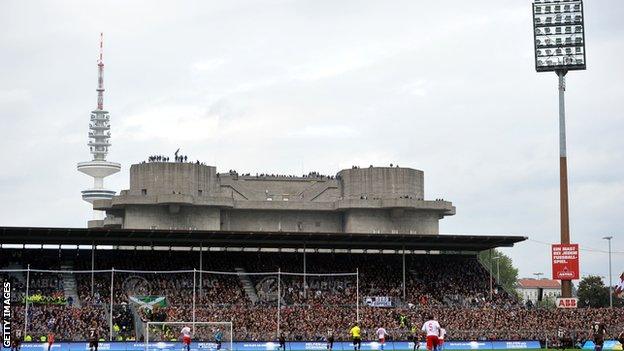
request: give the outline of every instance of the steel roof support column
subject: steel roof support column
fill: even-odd
[[[306,275],[307,271],[306,254],[306,246],[304,243],[303,252],[303,284],[304,294],[304,298],[307,299],[307,282]]]
[[[110,296],[110,305],[109,326],[109,341],[113,341],[113,307],[114,299],[113,301],[114,295],[114,266],[111,270],[111,275]]]
[[[402,254],[402,267],[403,293],[403,297],[404,303],[406,300],[406,262],[405,251],[405,247],[403,247]]]
[[[493,277],[492,273],[493,269],[492,264],[492,249],[490,249],[489,252],[489,276],[490,294],[490,301],[492,301],[493,297]]]
[[[92,299],[94,295],[94,280],[95,260],[95,245],[96,244],[92,243],[91,248],[91,295]]]

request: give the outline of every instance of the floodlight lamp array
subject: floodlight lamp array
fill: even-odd
[[[535,64],[537,72],[548,71],[584,70],[586,66],[584,18],[583,5],[582,0],[536,0],[533,4],[534,37],[535,49]]]

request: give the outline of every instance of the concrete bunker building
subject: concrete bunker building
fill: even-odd
[[[424,171],[409,168],[387,167],[352,168],[339,171],[336,176],[322,176],[314,173],[307,176],[240,175],[236,172],[218,173],[216,167],[197,163],[177,162],[144,162],[130,167],[130,188],[109,199],[94,200],[94,210],[106,211],[105,219],[89,221],[88,226],[131,229],[151,229],[306,232],[345,233],[439,234],[439,219],[456,213],[451,202],[440,200],[424,200]]]

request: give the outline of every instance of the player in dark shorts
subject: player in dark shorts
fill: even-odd
[[[621,344],[624,346],[624,331],[619,334],[617,339],[620,343]]]
[[[352,343],[354,348],[354,350],[358,350],[359,351],[361,348],[361,337],[353,337]]]
[[[358,324],[359,323],[355,323],[353,327],[351,328],[350,332],[352,339],[354,351],[359,351],[361,347],[361,330]]]
[[[16,330],[12,337],[11,342],[11,351],[19,351],[21,347],[22,338],[21,331],[22,330]]]
[[[285,337],[283,333],[280,333],[280,335],[278,339],[279,341],[279,349],[285,351],[286,349],[286,341]]]
[[[419,338],[420,336],[420,330],[415,326],[417,325],[412,325],[409,338],[411,338],[414,343],[413,347],[413,351],[415,351],[419,350],[421,345],[420,342]]]
[[[99,338],[98,331],[97,322],[93,321],[92,325],[89,329],[88,331],[89,345],[89,350],[92,351],[97,351],[98,349],[98,342]]]
[[[595,346],[594,350],[597,351],[601,351],[604,343],[604,339],[607,332],[604,323],[600,322],[594,322],[591,329],[592,336]]]
[[[221,350],[222,344],[223,334],[219,328],[217,328],[215,333],[214,334],[214,338],[216,346],[216,350],[218,351]]]
[[[332,351],[333,350],[334,338],[333,333],[332,331],[328,331],[327,342],[327,349],[328,351]]]

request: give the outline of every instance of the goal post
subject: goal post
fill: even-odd
[[[166,343],[181,343],[180,334],[183,327],[187,327],[191,328],[191,349],[194,349],[193,344],[202,344],[201,349],[216,350],[217,332],[220,331],[221,335],[221,350],[233,351],[233,322],[150,322],[145,323],[145,351],[157,351],[167,350]],[[172,348],[178,351],[181,346],[177,345]],[[158,345],[151,346],[150,344],[158,343]]]

